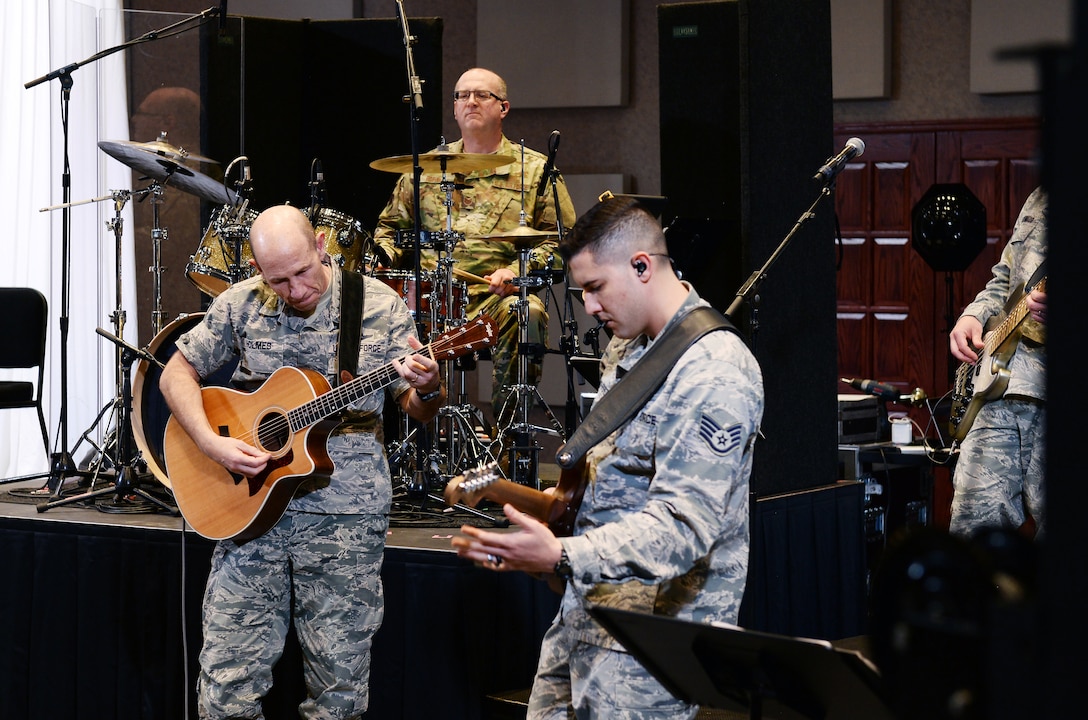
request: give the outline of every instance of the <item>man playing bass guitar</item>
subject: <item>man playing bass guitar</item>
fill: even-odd
[[[1047,195],[1042,187],[1033,191],[1021,209],[1012,234],[986,286],[964,310],[950,333],[950,349],[953,356],[967,364],[980,361],[976,349],[984,346],[984,326],[1022,292],[1025,311],[1020,339],[1007,363],[1008,379],[1003,395],[980,406],[963,440],[953,478],[954,493],[951,511],[950,532],[966,536],[983,527],[1015,528],[1039,538],[1045,527],[1045,429],[1046,423],[1045,346],[1046,294],[1033,279],[1038,278],[1047,254]]]
[[[582,428],[621,402],[626,409],[614,416],[627,419],[585,454],[586,484],[571,536],[558,538],[550,527],[507,504],[503,510],[520,532],[501,533],[466,527],[452,542],[460,555],[490,569],[555,574],[567,580],[559,612],[545,636],[529,704],[528,719],[577,717],[694,718],[698,709],[675,698],[600,626],[587,610],[597,604],[703,622],[736,622],[747,574],[749,548],[748,499],[753,450],[764,405],[761,369],[739,335],[726,329],[685,336],[690,317],[705,317],[710,308],[672,269],[660,223],[634,199],[613,197],[598,203],[581,218],[559,245],[574,284],[582,288],[586,308],[614,334],[603,355],[600,393]],[[643,368],[661,365],[655,384],[646,383]],[[559,454],[576,444],[577,431]],[[669,356],[671,340],[677,360]]]

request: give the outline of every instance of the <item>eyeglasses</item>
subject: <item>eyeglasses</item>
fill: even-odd
[[[465,102],[471,99],[474,94],[477,101],[482,103],[494,99],[500,102],[505,102],[505,98],[503,98],[494,93],[487,90],[459,90],[452,93],[455,102]]]

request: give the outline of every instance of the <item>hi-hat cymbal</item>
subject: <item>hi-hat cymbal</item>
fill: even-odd
[[[157,146],[161,143],[137,143],[126,141],[99,141],[98,146],[107,154],[140,173],[167,186],[175,187],[204,199],[224,205],[234,203],[234,194],[219,182],[198,171],[188,168],[181,162],[182,158],[161,153],[147,146]],[[198,156],[186,156],[191,159]],[[210,161],[205,158],[199,161]]]
[[[476,171],[495,168],[514,163],[515,157],[507,155],[463,153],[457,153],[445,151],[438,151],[419,155],[419,164],[423,171],[429,173],[457,173],[464,174]],[[371,168],[381,171],[403,173],[413,172],[414,166],[413,155],[403,155],[378,159],[370,163]]]
[[[492,233],[484,235],[472,236],[476,239],[487,240],[494,240],[510,242],[518,246],[534,245],[546,239],[559,238],[558,232],[552,231],[542,231],[524,225],[520,225],[512,230]]]

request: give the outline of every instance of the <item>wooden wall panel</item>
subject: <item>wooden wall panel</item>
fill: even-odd
[[[867,150],[842,173],[834,198],[844,242],[837,286],[840,377],[861,376],[895,384],[906,393],[920,386],[932,397],[939,397],[950,388],[949,368],[954,366],[948,351],[947,336],[951,322],[984,285],[1007,240],[1020,207],[1038,181],[1037,150],[1038,123],[1032,118],[967,123],[843,126],[836,128],[836,146],[852,136],[862,137]],[[911,247],[911,210],[933,183],[964,182],[987,208],[987,245],[966,271],[954,273],[935,272]]]

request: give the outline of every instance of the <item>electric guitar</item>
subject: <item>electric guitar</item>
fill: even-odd
[[[488,463],[451,479],[444,490],[444,497],[448,505],[452,506],[459,503],[474,507],[482,500],[486,499],[504,504],[509,503],[519,510],[544,523],[557,536],[568,536],[572,534],[574,521],[583,498],[586,487],[585,456],[574,467],[562,469],[558,483],[553,493],[546,493],[505,479],[496,462]],[[548,573],[541,577],[553,591],[560,594],[564,592],[565,581],[555,574]]]
[[[1006,316],[1000,324],[985,335],[984,344],[976,363],[964,363],[957,369],[953,391],[949,422],[950,433],[953,440],[962,441],[970,428],[978,412],[984,404],[1003,395],[1012,376],[1008,367],[1022,336],[1022,322],[1027,316],[1027,297],[1031,291],[1021,286],[1006,304]],[[1046,291],[1046,280],[1045,275],[1031,288]]]
[[[334,416],[363,397],[394,382],[399,376],[394,361],[332,389],[323,374],[306,368],[284,367],[277,370],[252,394],[218,386],[201,388],[202,403],[209,422],[223,436],[242,440],[273,456],[264,470],[250,479],[231,472],[204,454],[172,415],[165,427],[164,454],[166,469],[179,510],[195,531],[208,539],[246,541],[261,535],[277,523],[300,484],[311,477],[330,478],[334,468],[326,449],[326,440],[340,421]],[[418,351],[442,362],[496,343],[496,325],[491,318],[483,314],[471,322],[446,333]]]
[[[444,497],[448,505],[452,506],[459,503],[474,507],[482,500],[486,499],[503,504],[507,503],[547,525],[556,536],[568,536],[572,533],[574,520],[583,498],[586,484],[584,476],[585,462],[584,457],[575,467],[562,470],[554,495],[505,479],[496,462],[487,463],[451,479],[444,490]]]

